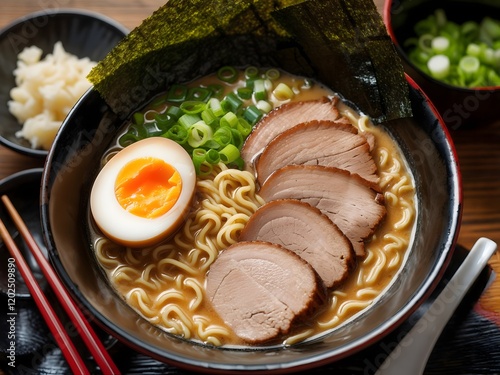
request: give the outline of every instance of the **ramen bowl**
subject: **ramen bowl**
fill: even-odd
[[[21,125],[18,121],[10,112],[7,103],[11,99],[10,92],[16,86],[14,71],[17,66],[18,56],[25,47],[36,46],[43,51],[42,58],[53,51],[55,42],[60,41],[67,52],[81,58],[87,57],[93,61],[99,61],[129,32],[126,28],[113,20],[97,13],[84,10],[48,10],[32,13],[14,21],[0,30],[0,79],[2,83],[0,90],[0,143],[17,152],[34,157],[43,158],[47,157],[47,150],[37,149],[32,148],[31,144],[27,139],[17,136],[16,133],[21,130]]]
[[[451,129],[457,129],[463,126],[475,126],[487,123],[498,118],[497,104],[500,99],[500,86],[473,88],[467,88],[450,85],[434,78],[417,67],[408,56],[408,47],[404,45],[408,38],[415,36],[414,28],[416,23],[434,13],[436,9],[443,9],[448,19],[459,24],[469,21],[480,22],[486,15],[495,18],[500,9],[499,2],[485,0],[481,1],[441,0],[437,1],[421,0],[393,0],[385,2],[384,18],[389,33],[403,61],[406,71],[417,83],[429,97],[438,110],[447,126]]]
[[[67,117],[48,156],[42,180],[41,211],[43,230],[50,257],[59,275],[74,297],[94,320],[107,331],[131,347],[154,358],[186,369],[212,373],[235,372],[265,372],[286,373],[313,368],[344,358],[366,348],[392,331],[408,318],[429,296],[438,283],[451,258],[456,242],[461,214],[461,183],[456,154],[448,131],[432,105],[414,82],[408,77],[408,82],[413,118],[393,121],[380,125],[386,130],[399,147],[415,180],[417,203],[415,230],[410,242],[406,260],[394,280],[374,303],[345,324],[310,341],[290,346],[228,348],[206,345],[174,336],[151,324],[130,307],[109,283],[106,275],[98,265],[89,240],[89,196],[93,181],[100,168],[101,157],[124,123],[109,108],[98,93],[92,89],[83,96]]]

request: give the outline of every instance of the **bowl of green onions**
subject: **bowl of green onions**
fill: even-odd
[[[493,0],[470,1],[466,0],[407,0],[390,0],[385,3],[384,17],[388,31],[402,59],[406,71],[420,86],[434,104],[449,128],[454,129],[464,126],[479,125],[487,123],[499,117],[497,108],[500,98],[500,2]]]

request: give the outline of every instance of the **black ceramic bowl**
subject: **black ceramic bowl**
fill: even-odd
[[[87,92],[67,117],[48,156],[42,182],[42,217],[43,229],[51,260],[60,276],[73,295],[107,331],[132,347],[157,359],[188,369],[216,373],[250,371],[287,373],[319,366],[350,355],[368,346],[392,331],[423,303],[439,281],[452,255],[457,238],[461,213],[461,184],[456,155],[448,132],[432,106],[410,78],[408,79],[414,118],[384,125],[402,149],[416,181],[418,200],[418,209],[416,234],[412,240],[409,257],[397,279],[377,302],[360,316],[314,343],[304,344],[288,349],[252,350],[238,350],[220,349],[198,345],[172,337],[151,325],[125,304],[109,284],[96,264],[89,245],[85,221],[89,203],[88,198],[93,179],[98,170],[100,157],[122,124],[93,89]]]
[[[40,205],[40,188],[42,172],[42,168],[35,168],[15,173],[1,180],[0,181],[0,196],[7,195],[20,214],[37,243],[45,254],[47,253],[42,236],[39,207]],[[39,283],[44,287],[47,284],[37,264],[25,242],[18,232],[2,202],[0,206],[0,218],[5,224],[10,234],[12,234],[16,244],[23,254]],[[16,272],[16,284],[15,293],[16,297],[30,297],[30,293],[23,280],[20,274]],[[0,271],[1,278],[0,281],[0,294],[8,295],[7,280],[7,268],[6,267]],[[0,263],[6,265],[11,257],[2,240],[0,242]]]
[[[66,51],[81,58],[88,57],[94,61],[99,61],[129,32],[126,28],[113,20],[97,13],[83,10],[45,10],[40,12],[32,13],[14,21],[0,31],[0,103],[0,143],[18,152],[35,157],[46,157],[48,152],[44,150],[32,149],[30,143],[26,140],[18,137],[14,134],[22,128],[16,118],[9,112],[7,103],[10,99],[10,91],[15,85],[15,79],[13,73],[17,63],[17,55],[26,47],[34,45],[43,50],[44,54],[52,53],[54,45],[57,41],[61,41]]]
[[[414,26],[417,22],[433,13],[436,9],[441,8],[445,11],[448,19],[461,24],[469,20],[480,21],[487,15],[500,20],[500,2],[495,0],[389,0],[385,2],[384,19],[389,33],[402,59],[407,72],[429,97],[438,110],[447,126],[451,129],[456,129],[463,126],[473,126],[485,124],[500,117],[498,113],[498,103],[500,103],[500,86],[473,89],[456,87],[439,81],[423,72],[408,59],[404,45],[405,40],[414,35]]]

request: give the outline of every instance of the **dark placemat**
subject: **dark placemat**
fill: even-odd
[[[477,304],[478,299],[492,276],[491,269],[487,266],[457,309],[437,343],[428,363],[425,374],[500,374],[500,327],[483,315]],[[7,333],[9,328],[7,317],[7,297],[3,294],[0,298],[0,309],[2,316],[0,323],[0,368],[7,374],[69,374],[70,370],[33,301],[29,298],[17,298],[16,345],[15,367],[9,366]],[[382,340],[350,357],[314,370],[308,370],[307,374],[349,374],[358,375],[373,374],[397,343],[419,318],[453,274],[467,254],[467,250],[458,246],[449,267],[438,287],[427,302],[423,305],[401,326]],[[168,365],[136,352],[106,334],[96,327],[118,366],[124,374],[193,374]],[[86,349],[77,337],[75,341],[86,359],[91,373],[100,374],[99,370],[91,359]],[[54,298],[48,290],[48,298]]]

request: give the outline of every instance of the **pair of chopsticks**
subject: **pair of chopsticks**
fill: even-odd
[[[37,244],[23,220],[8,197],[4,194],[1,199],[15,224],[36,260],[49,284],[79,333],[101,370],[103,374],[121,374],[119,370],[93,329],[67,291]],[[23,278],[33,298],[74,374],[90,374],[85,364],[47,298],[38,284],[23,256],[0,218],[0,234],[14,259]]]

